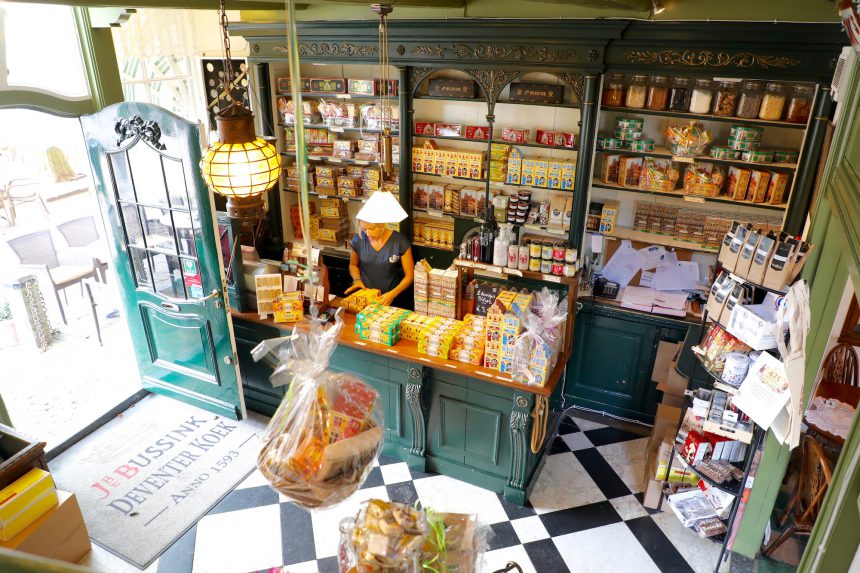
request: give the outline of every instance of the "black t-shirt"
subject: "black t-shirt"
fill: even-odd
[[[362,283],[368,288],[378,289],[383,294],[393,290],[403,279],[405,275],[402,264],[401,258],[411,246],[407,238],[402,234],[393,230],[387,241],[378,251],[374,249],[366,233],[362,232],[350,240],[350,247],[359,255],[359,266]]]

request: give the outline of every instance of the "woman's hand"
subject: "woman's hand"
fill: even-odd
[[[377,300],[381,305],[386,306],[391,306],[393,302],[397,295],[394,291],[390,291],[379,296]]]
[[[354,281],[352,285],[343,292],[346,296],[352,292],[362,289],[366,288],[365,287],[363,283],[359,278],[358,280]]]

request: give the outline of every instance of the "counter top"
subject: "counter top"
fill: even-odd
[[[391,357],[417,364],[425,364],[430,367],[459,373],[465,376],[542,396],[551,396],[563,374],[567,357],[562,355],[550,376],[547,384],[542,387],[515,382],[503,373],[476,365],[438,358],[421,354],[417,350],[417,343],[413,341],[403,340],[392,346],[361,340],[355,332],[356,316],[349,313],[343,313],[344,324],[338,339],[339,344],[379,355]],[[271,318],[261,319],[256,312],[239,312],[232,309],[231,316],[237,318],[290,332],[296,323],[274,323]]]

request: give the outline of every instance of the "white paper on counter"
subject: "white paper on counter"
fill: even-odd
[[[656,274],[652,271],[642,271],[639,281],[639,286],[649,288],[653,287],[653,281]]]
[[[641,253],[632,247],[629,241],[625,240],[611,258],[603,267],[602,276],[608,280],[618,283],[620,288],[626,287],[634,275],[640,271],[643,258]]]
[[[653,269],[663,262],[666,252],[665,247],[656,245],[650,246],[639,249],[639,253],[643,255],[643,261],[641,267],[642,271]]]
[[[679,261],[670,263],[663,263],[656,268],[654,282],[654,288],[658,290],[678,291],[683,290],[693,290],[698,288],[699,274],[699,267],[697,263],[686,261]]]
[[[788,413],[786,407],[790,397],[788,390],[788,382],[784,366],[782,362],[765,351],[750,367],[746,377],[733,398],[732,403],[750,417],[756,424],[765,429],[772,428],[777,436],[779,431],[787,432]]]

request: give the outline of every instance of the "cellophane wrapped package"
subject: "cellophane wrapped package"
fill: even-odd
[[[274,386],[289,384],[288,391],[269,424],[257,462],[258,468],[275,489],[305,508],[323,508],[338,503],[356,491],[365,480],[381,448],[383,435],[378,392],[350,373],[340,373],[327,370],[330,358],[337,344],[337,336],[343,324],[338,312],[334,324],[326,328],[320,321],[310,318],[310,328],[294,328],[292,336],[264,341],[251,352],[255,361],[264,360],[277,365],[271,379]]]
[[[512,380],[538,386],[545,385],[555,365],[563,334],[562,326],[567,317],[566,306],[562,300],[560,304],[557,292],[544,288],[536,294],[530,311],[519,317],[524,329],[515,342],[512,372]]]

